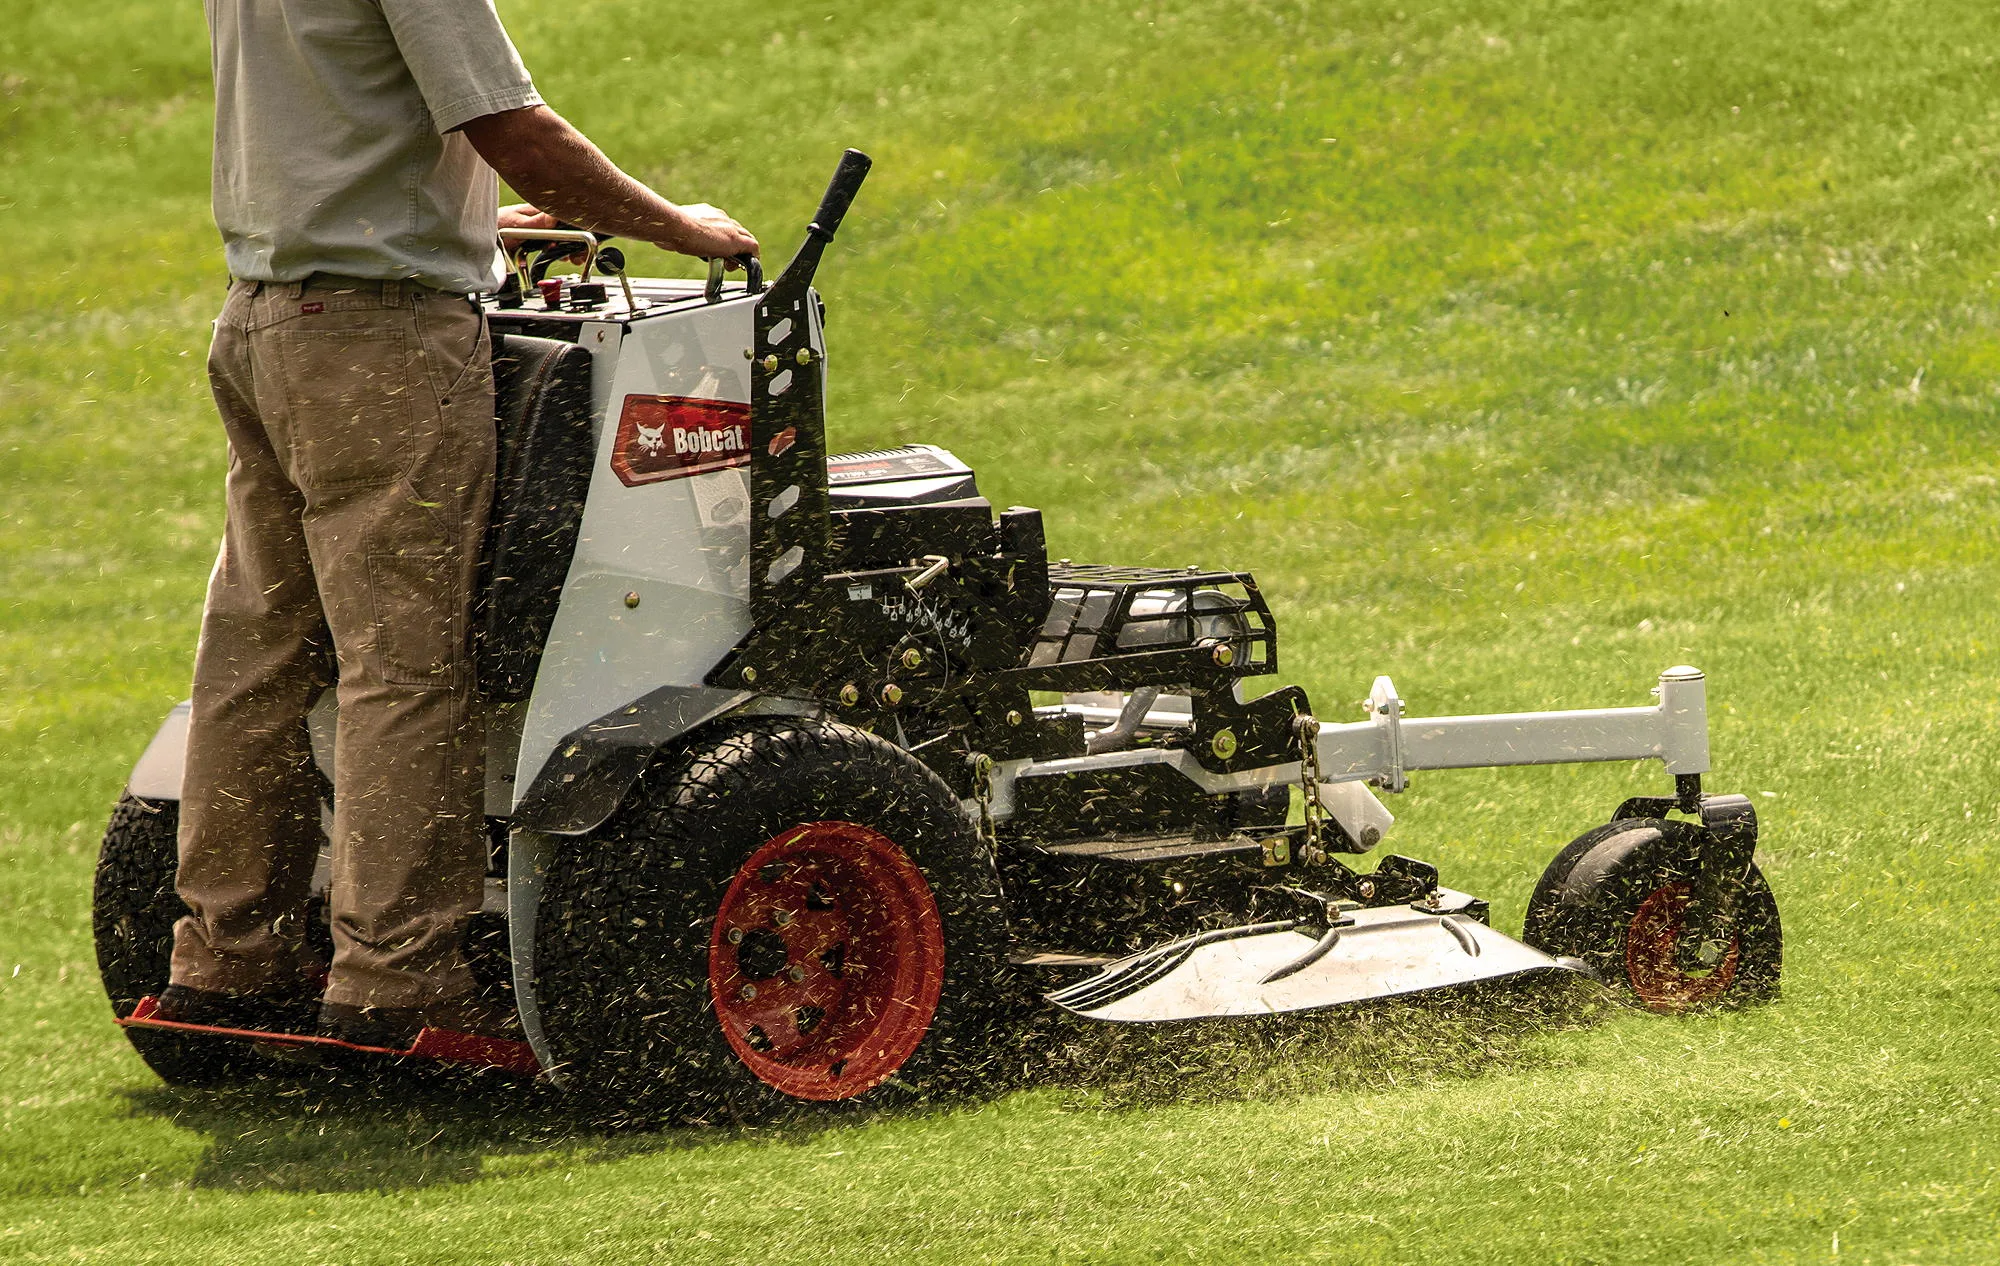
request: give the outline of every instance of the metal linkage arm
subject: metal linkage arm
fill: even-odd
[[[1675,667],[1660,675],[1657,705],[1646,707],[1408,719],[1388,677],[1378,678],[1369,703],[1372,719],[1355,724],[1320,724],[1317,739],[1319,772],[1322,788],[1370,779],[1390,792],[1403,790],[1410,770],[1659,759],[1674,776],[1686,810],[1692,813],[1701,775],[1709,770],[1704,676],[1697,668]],[[1015,813],[1014,784],[1018,778],[1062,776],[1146,765],[1170,765],[1210,795],[1296,782],[1303,774],[1297,760],[1218,774],[1202,767],[1190,752],[1179,748],[1143,747],[1047,761],[1001,761],[993,773],[991,813],[1001,820]]]
[[[1699,775],[1709,769],[1704,676],[1698,669],[1682,666],[1667,670],[1659,679],[1659,703],[1650,707],[1417,718],[1406,718],[1390,678],[1377,678],[1368,704],[1372,719],[1355,724],[1321,724],[1317,744],[1322,778],[1331,782],[1373,779],[1389,791],[1403,790],[1410,770],[1659,759],[1672,775]]]

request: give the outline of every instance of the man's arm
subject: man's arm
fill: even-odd
[[[536,105],[483,116],[463,124],[462,131],[477,152],[508,184],[542,210],[562,220],[602,232],[657,244],[666,249],[706,259],[758,253],[758,241],[726,213],[705,204],[676,206],[618,168],[595,145],[546,105]]]

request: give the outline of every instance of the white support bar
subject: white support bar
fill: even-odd
[[[1317,741],[1321,781],[1328,783],[1374,780],[1388,790],[1401,790],[1407,770],[1488,767],[1657,759],[1674,775],[1706,773],[1709,767],[1704,676],[1692,667],[1675,667],[1660,675],[1657,704],[1649,707],[1408,719],[1388,677],[1377,678],[1369,703],[1372,719],[1354,724],[1321,724]],[[1205,770],[1188,750],[1144,747],[1050,761],[1000,761],[993,774],[992,815],[1003,820],[1015,812],[1015,780],[1157,764],[1170,765],[1209,795],[1297,782],[1302,773],[1297,760],[1219,774]]]
[[[1706,773],[1709,768],[1704,676],[1696,669],[1678,666],[1662,674],[1657,692],[1661,702],[1651,707],[1423,718],[1406,718],[1389,678],[1378,678],[1370,699],[1371,721],[1321,725],[1318,742],[1322,776],[1329,781],[1375,779],[1391,790],[1400,790],[1407,770],[1514,766],[1562,763],[1659,759],[1673,775]]]

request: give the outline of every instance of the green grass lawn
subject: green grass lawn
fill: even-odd
[[[88,885],[98,834],[129,765],[184,684],[220,515],[221,448],[200,365],[222,278],[207,206],[208,62],[195,6],[109,0],[83,11],[15,2],[0,25],[0,215],[12,247],[0,294],[0,1260],[71,1262],[1125,1261],[1987,1263],[2000,1257],[2000,1005],[1989,920],[2000,914],[2000,461],[2000,49],[1989,6],[1965,0],[1444,0],[1401,8],[1352,0],[724,6],[721,12],[624,0],[502,7],[547,96],[630,167],[674,195],[725,205],[786,256],[843,144],[870,150],[879,164],[826,267],[835,444],[937,441],[974,463],[995,502],[1041,505],[1061,556],[1255,569],[1280,613],[1285,669],[1329,719],[1354,717],[1373,674],[1391,673],[1417,713],[1640,703],[1659,669],[1685,660],[1710,673],[1717,789],[1754,795],[1788,938],[1784,1000],[1747,1013],[1670,1020],[1612,1010],[1379,1008],[1285,1041],[1219,1038],[1187,1053],[1115,1049],[997,1076],[994,1096],[931,1111],[766,1130],[595,1133],[533,1096],[176,1093],[158,1086],[108,1021],[88,941]],[[1512,930],[1546,859],[1631,793],[1664,789],[1656,767],[1427,774],[1398,802],[1397,850],[1435,860]]]

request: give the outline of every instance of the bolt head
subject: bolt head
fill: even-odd
[[[923,659],[921,651],[916,646],[905,649],[901,657],[901,661],[904,667],[910,669],[915,669],[921,666]]]
[[[796,360],[799,365],[803,366],[811,364],[814,358],[814,354],[810,348],[801,348],[796,355]]]
[[[797,965],[792,965],[786,968],[785,974],[788,979],[794,983],[802,982],[807,974],[804,967]]]
[[[756,669],[751,666],[746,666],[742,672],[742,678],[746,684],[752,684],[757,680],[758,674]]]
[[[744,931],[740,928],[729,928],[724,937],[730,945],[740,945],[743,941],[745,937]]]
[[[842,704],[850,707],[858,704],[860,696],[860,689],[854,684],[850,683],[842,687],[839,693],[839,699]]]
[[[774,912],[772,918],[774,925],[780,928],[788,927],[793,921],[794,916],[789,911],[780,909]]]
[[[1229,643],[1224,642],[1213,647],[1211,651],[1211,659],[1218,667],[1229,667],[1235,662],[1235,648]]]
[[[629,609],[634,609],[638,607],[641,601],[640,595],[635,591],[628,591],[624,596],[624,605]]]
[[[770,354],[765,357],[762,363],[766,372],[775,372],[780,364],[779,358],[774,354]]]
[[[1365,879],[1358,882],[1356,890],[1363,899],[1372,899],[1376,892],[1376,885],[1373,880]]]
[[[1217,732],[1211,739],[1211,751],[1218,759],[1227,760],[1233,757],[1238,751],[1238,740],[1232,730],[1225,728]]]
[[[1005,716],[1006,724],[1010,726],[1018,726],[1022,724],[1024,720],[1023,714],[1018,709],[1010,709]]]
[[[884,705],[891,707],[899,706],[904,697],[904,690],[897,684],[892,682],[884,685],[881,689],[879,698]]]
[[[746,983],[739,989],[739,997],[744,1001],[752,1001],[759,995],[755,985]]]
[[[746,360],[754,360],[754,350],[748,346],[743,349],[743,355]]]

